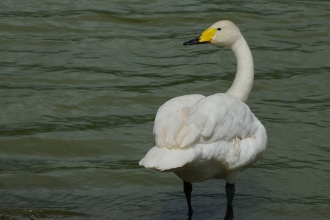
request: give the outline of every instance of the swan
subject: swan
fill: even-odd
[[[182,44],[187,45],[204,44],[208,43],[220,46],[229,46],[237,59],[237,71],[233,84],[226,93],[219,93],[205,97],[198,94],[186,95],[174,98],[168,101],[159,108],[155,119],[153,131],[155,142],[155,146],[151,148],[138,165],[161,171],[173,172],[183,180],[183,186],[188,206],[188,216],[191,217],[193,213],[191,202],[192,183],[204,181],[213,178],[224,179],[226,183],[227,209],[225,219],[233,219],[233,200],[235,192],[235,184],[240,173],[256,162],[265,152],[267,141],[267,135],[264,127],[245,103],[252,89],[254,77],[254,69],[253,58],[248,45],[237,26],[232,21],[223,20],[213,24],[199,36]]]

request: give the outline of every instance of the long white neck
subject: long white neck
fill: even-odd
[[[237,62],[237,71],[236,76],[232,85],[227,92],[227,93],[232,95],[244,102],[247,100],[250,93],[252,89],[254,77],[254,69],[253,58],[250,50],[243,36],[241,36],[231,47],[231,49],[235,55]]]

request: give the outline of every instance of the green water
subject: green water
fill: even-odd
[[[72,217],[78,219],[186,219],[187,209],[181,180],[171,173],[162,173],[138,167],[138,162],[153,145],[152,131],[154,118],[159,106],[169,99],[180,95],[196,93],[207,95],[226,91],[231,85],[236,69],[236,62],[230,50],[207,45],[184,47],[182,43],[196,36],[216,21],[225,19],[234,21],[240,28],[252,51],[255,63],[255,81],[253,90],[247,104],[267,129],[269,141],[266,153],[254,166],[242,173],[236,185],[234,208],[236,219],[328,219],[330,215],[330,139],[329,135],[330,119],[330,94],[329,90],[330,74],[330,1],[194,1],[128,0],[69,1],[49,0],[37,1],[1,0],[0,6],[0,213],[11,219]],[[226,200],[224,187],[226,182],[219,180],[212,180],[195,184],[193,194],[194,219],[221,219],[225,214]]]

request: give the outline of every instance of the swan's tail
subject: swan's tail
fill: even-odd
[[[177,168],[181,167],[190,162],[194,159],[195,155],[194,150],[191,148],[184,148],[186,149],[178,148],[170,148],[164,147],[160,148],[156,146],[152,147],[145,156],[139,163],[140,166],[145,166],[143,167],[148,168],[155,169],[161,171],[168,171]]]

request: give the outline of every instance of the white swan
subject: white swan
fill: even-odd
[[[259,159],[265,151],[267,140],[267,135],[264,127],[245,103],[252,89],[254,74],[254,66],[251,52],[245,40],[237,26],[233,22],[224,20],[215,23],[198,37],[183,44],[188,45],[208,43],[230,47],[237,59],[237,72],[233,84],[226,93],[219,93],[206,97],[196,94],[177,97],[168,101],[159,108],[155,120],[153,131],[156,145],[152,148],[139,163],[139,165],[161,171],[172,171],[184,181],[184,190],[188,204],[188,215],[191,216],[193,212],[191,205],[192,182],[199,182],[212,178],[225,179],[226,183],[227,205],[226,219],[233,219],[233,213],[232,202],[235,190],[234,185],[240,173],[249,167]]]

